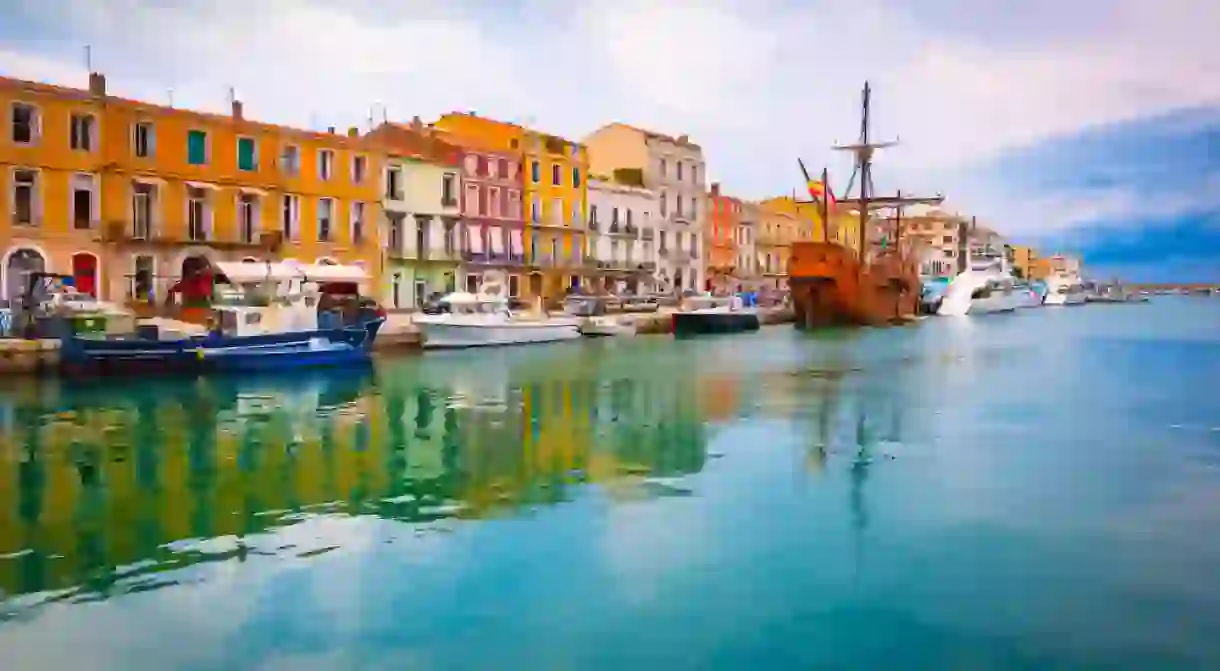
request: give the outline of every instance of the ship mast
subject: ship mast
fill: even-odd
[[[859,141],[854,144],[832,146],[833,150],[854,153],[854,169],[844,193],[844,197],[837,200],[840,205],[857,208],[859,215],[859,226],[862,261],[866,261],[865,256],[871,246],[867,233],[872,210],[899,208],[908,205],[921,204],[940,205],[944,199],[943,195],[923,197],[904,196],[899,191],[893,196],[876,196],[872,173],[872,160],[875,150],[896,146],[898,141],[873,142],[871,136],[871,85],[866,80],[862,94],[861,119]],[[851,189],[859,177],[859,196],[850,198]]]

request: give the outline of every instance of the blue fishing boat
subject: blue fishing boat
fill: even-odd
[[[205,335],[168,339],[151,326],[129,337],[77,336],[63,339],[61,361],[65,374],[88,375],[255,370],[368,363],[372,345],[386,314],[369,299],[360,299],[347,305],[327,304],[328,296],[321,291],[322,280],[360,273],[364,270],[332,266],[316,267],[282,263],[242,263],[214,263],[219,274],[212,309],[212,327]]]

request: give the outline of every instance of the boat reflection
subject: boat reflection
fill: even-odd
[[[470,373],[461,368],[447,378],[432,370],[414,370],[418,375],[317,376],[258,379],[169,380],[116,395],[96,389],[43,388],[37,392],[0,397],[6,419],[0,439],[0,618],[16,616],[46,602],[89,600],[174,585],[182,574],[174,570],[205,562],[244,561],[252,555],[321,552],[275,541],[283,530],[319,515],[368,516],[414,525],[516,514],[525,508],[569,501],[595,482],[614,500],[680,495],[682,487],[663,480],[699,472],[704,467],[706,438],[696,380],[652,377],[605,380],[588,375]]]

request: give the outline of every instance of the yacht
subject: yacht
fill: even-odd
[[[476,294],[456,292],[440,298],[441,313],[417,315],[413,320],[423,336],[423,345],[425,349],[478,347],[551,342],[581,338],[580,320],[572,317],[525,317],[515,314],[509,309],[507,299],[498,292],[483,288]]]
[[[742,299],[738,296],[726,296],[699,295],[686,298],[681,309],[672,314],[672,330],[675,336],[717,333],[735,333],[759,330],[761,325],[756,309],[744,306]]]
[[[1079,276],[1067,273],[1057,273],[1047,278],[1047,292],[1045,297],[1044,304],[1049,306],[1080,305],[1085,303],[1087,299],[1087,294]]]
[[[969,267],[951,281],[945,290],[936,314],[943,316],[961,316],[1013,311],[1022,305],[1029,295],[1021,295],[1016,288],[1017,282],[1008,269],[1002,256],[984,256],[971,260]]]

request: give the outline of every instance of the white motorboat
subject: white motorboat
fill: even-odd
[[[506,297],[497,292],[490,292],[485,289],[476,294],[458,292],[447,295],[438,301],[446,312],[433,315],[418,315],[412,320],[423,336],[423,345],[426,349],[479,347],[551,342],[581,338],[579,319],[569,317],[548,317],[530,318],[517,315],[509,310]]]
[[[1017,282],[1008,270],[1002,256],[974,258],[968,268],[952,280],[944,292],[937,314],[943,316],[961,316],[1013,311],[1022,305],[1029,296],[1020,294],[1016,290]]]
[[[584,336],[595,337],[620,336],[628,336],[635,335],[636,331],[634,323],[624,321],[612,316],[595,316],[586,318],[580,327],[580,331]]]
[[[1048,306],[1056,306],[1079,305],[1085,304],[1087,300],[1087,293],[1079,276],[1067,273],[1056,273],[1046,279],[1048,290],[1043,303]]]

